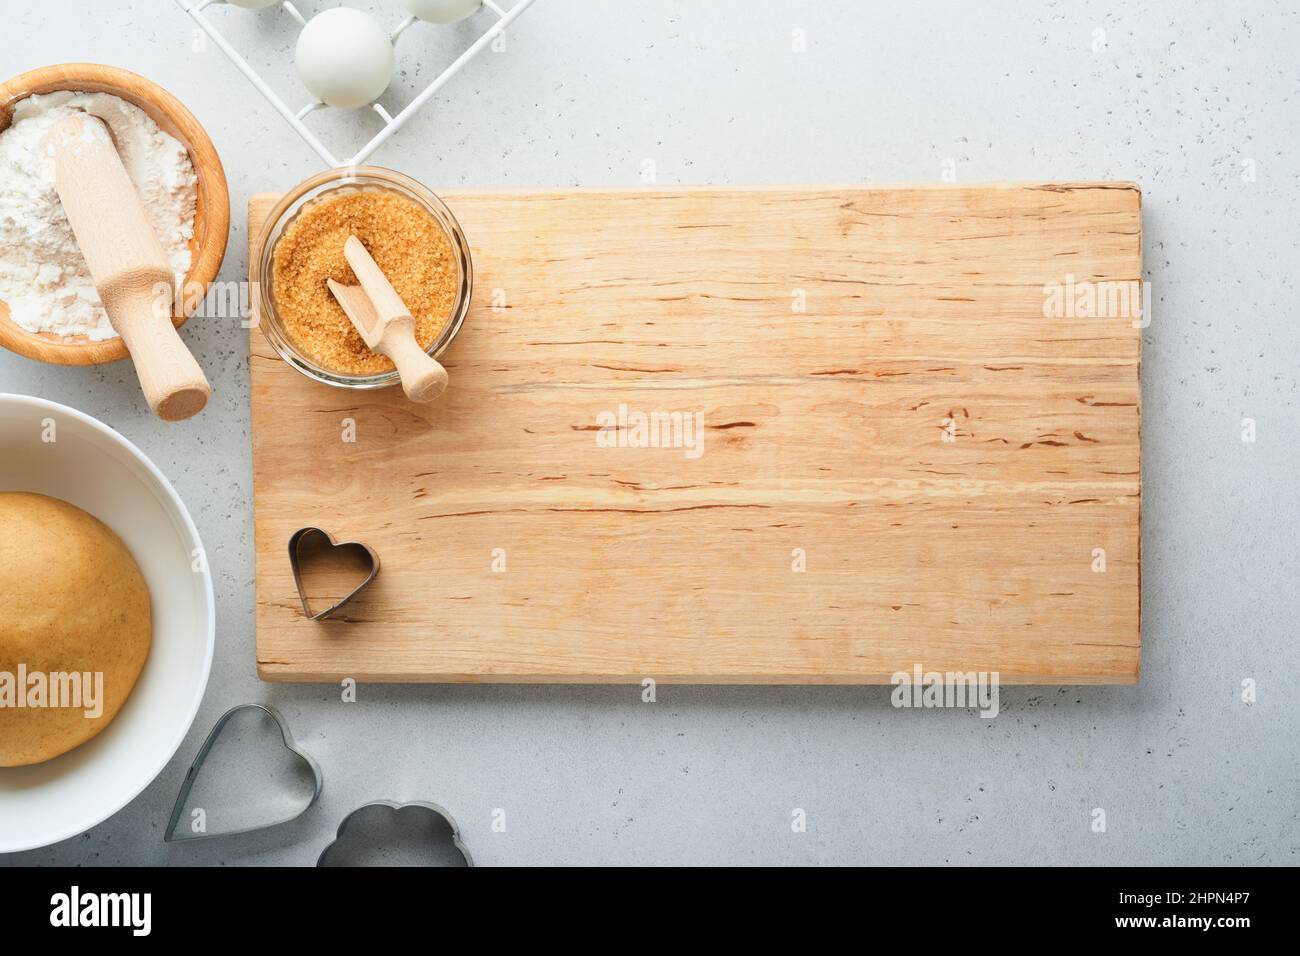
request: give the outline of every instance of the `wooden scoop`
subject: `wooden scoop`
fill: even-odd
[[[386,356],[394,362],[407,397],[413,402],[429,402],[441,395],[448,383],[448,375],[444,367],[420,347],[416,339],[414,318],[385,275],[356,236],[349,236],[344,247],[345,257],[360,282],[360,286],[347,286],[332,279],[328,280],[329,287],[367,346],[373,351]]]
[[[96,117],[81,113],[58,122],[47,136],[46,147],[53,159],[56,187],[72,229],[112,325],[122,339],[133,360],[145,398],[153,411],[163,420],[176,421],[192,417],[204,407],[210,395],[210,383],[178,335],[171,319],[175,278],[140,199],[123,166],[106,126]]]

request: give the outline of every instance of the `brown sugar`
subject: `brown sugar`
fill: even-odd
[[[287,226],[274,246],[272,268],[272,297],[281,325],[297,351],[321,368],[346,375],[376,375],[395,369],[389,358],[370,351],[327,286],[328,279],[354,285],[358,282],[343,253],[348,236],[357,235],[414,316],[416,340],[426,350],[443,330],[457,302],[458,274],[449,237],[434,216],[412,199],[386,188],[343,189],[307,204]]]

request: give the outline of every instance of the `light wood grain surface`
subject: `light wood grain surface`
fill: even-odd
[[[438,404],[414,406],[397,389],[361,394],[311,382],[285,364],[255,330],[251,339],[259,674],[266,680],[525,681],[885,683],[895,671],[997,670],[1005,683],[1132,683],[1138,678],[1140,633],[1140,333],[1131,318],[1045,318],[1046,282],[1141,280],[1140,192],[1128,183],[964,187],[592,190],[442,193],[472,242],[476,274],[475,306],[444,359],[452,384]],[[384,562],[379,578],[331,621],[303,619],[285,550],[291,532],[310,523],[374,547]],[[702,414],[703,449],[601,447],[598,424],[622,405],[634,411]],[[249,236],[255,237],[276,196],[251,199]]]
[[[121,68],[89,63],[67,63],[31,70],[0,84],[0,131],[9,126],[15,103],[31,95],[67,90],[110,93],[144,110],[162,129],[185,145],[197,175],[197,196],[191,266],[185,278],[185,296],[176,298],[173,323],[178,328],[197,306],[210,283],[215,280],[223,260],[229,232],[229,199],[224,170],[213,144],[200,123],[177,98],[149,79]],[[14,352],[44,362],[67,365],[89,365],[122,360],[129,354],[121,339],[94,341],[82,336],[61,336],[27,331],[10,320],[8,307],[0,300],[0,344]]]

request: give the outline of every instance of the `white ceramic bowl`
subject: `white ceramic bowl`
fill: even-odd
[[[143,791],[172,758],[194,720],[206,686],[214,650],[215,624],[213,586],[205,561],[192,571],[194,550],[201,547],[198,533],[183,503],[162,473],[131,443],[106,425],[70,407],[32,397],[0,393],[0,491],[31,491],[62,499],[92,513],[120,536],[139,565],[151,593],[154,643],[135,689],[114,721],[93,740],[49,762],[28,767],[0,768],[0,854],[35,848],[73,837],[106,819]],[[42,441],[47,419],[54,423],[56,441]]]

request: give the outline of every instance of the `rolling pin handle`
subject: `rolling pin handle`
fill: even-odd
[[[172,422],[190,418],[204,408],[210,396],[210,386],[201,368],[180,337],[168,315],[159,315],[171,301],[170,295],[163,302],[153,295],[124,296],[105,305],[133,360],[143,394],[151,410],[162,420]]]
[[[150,408],[165,421],[178,421],[198,413],[206,404],[211,390],[204,374],[180,338],[171,320],[173,272],[139,195],[126,170],[103,120],[80,112],[59,121],[48,134],[47,147],[53,160],[56,188],[69,223],[114,330],[120,335],[134,362],[141,387]]]

